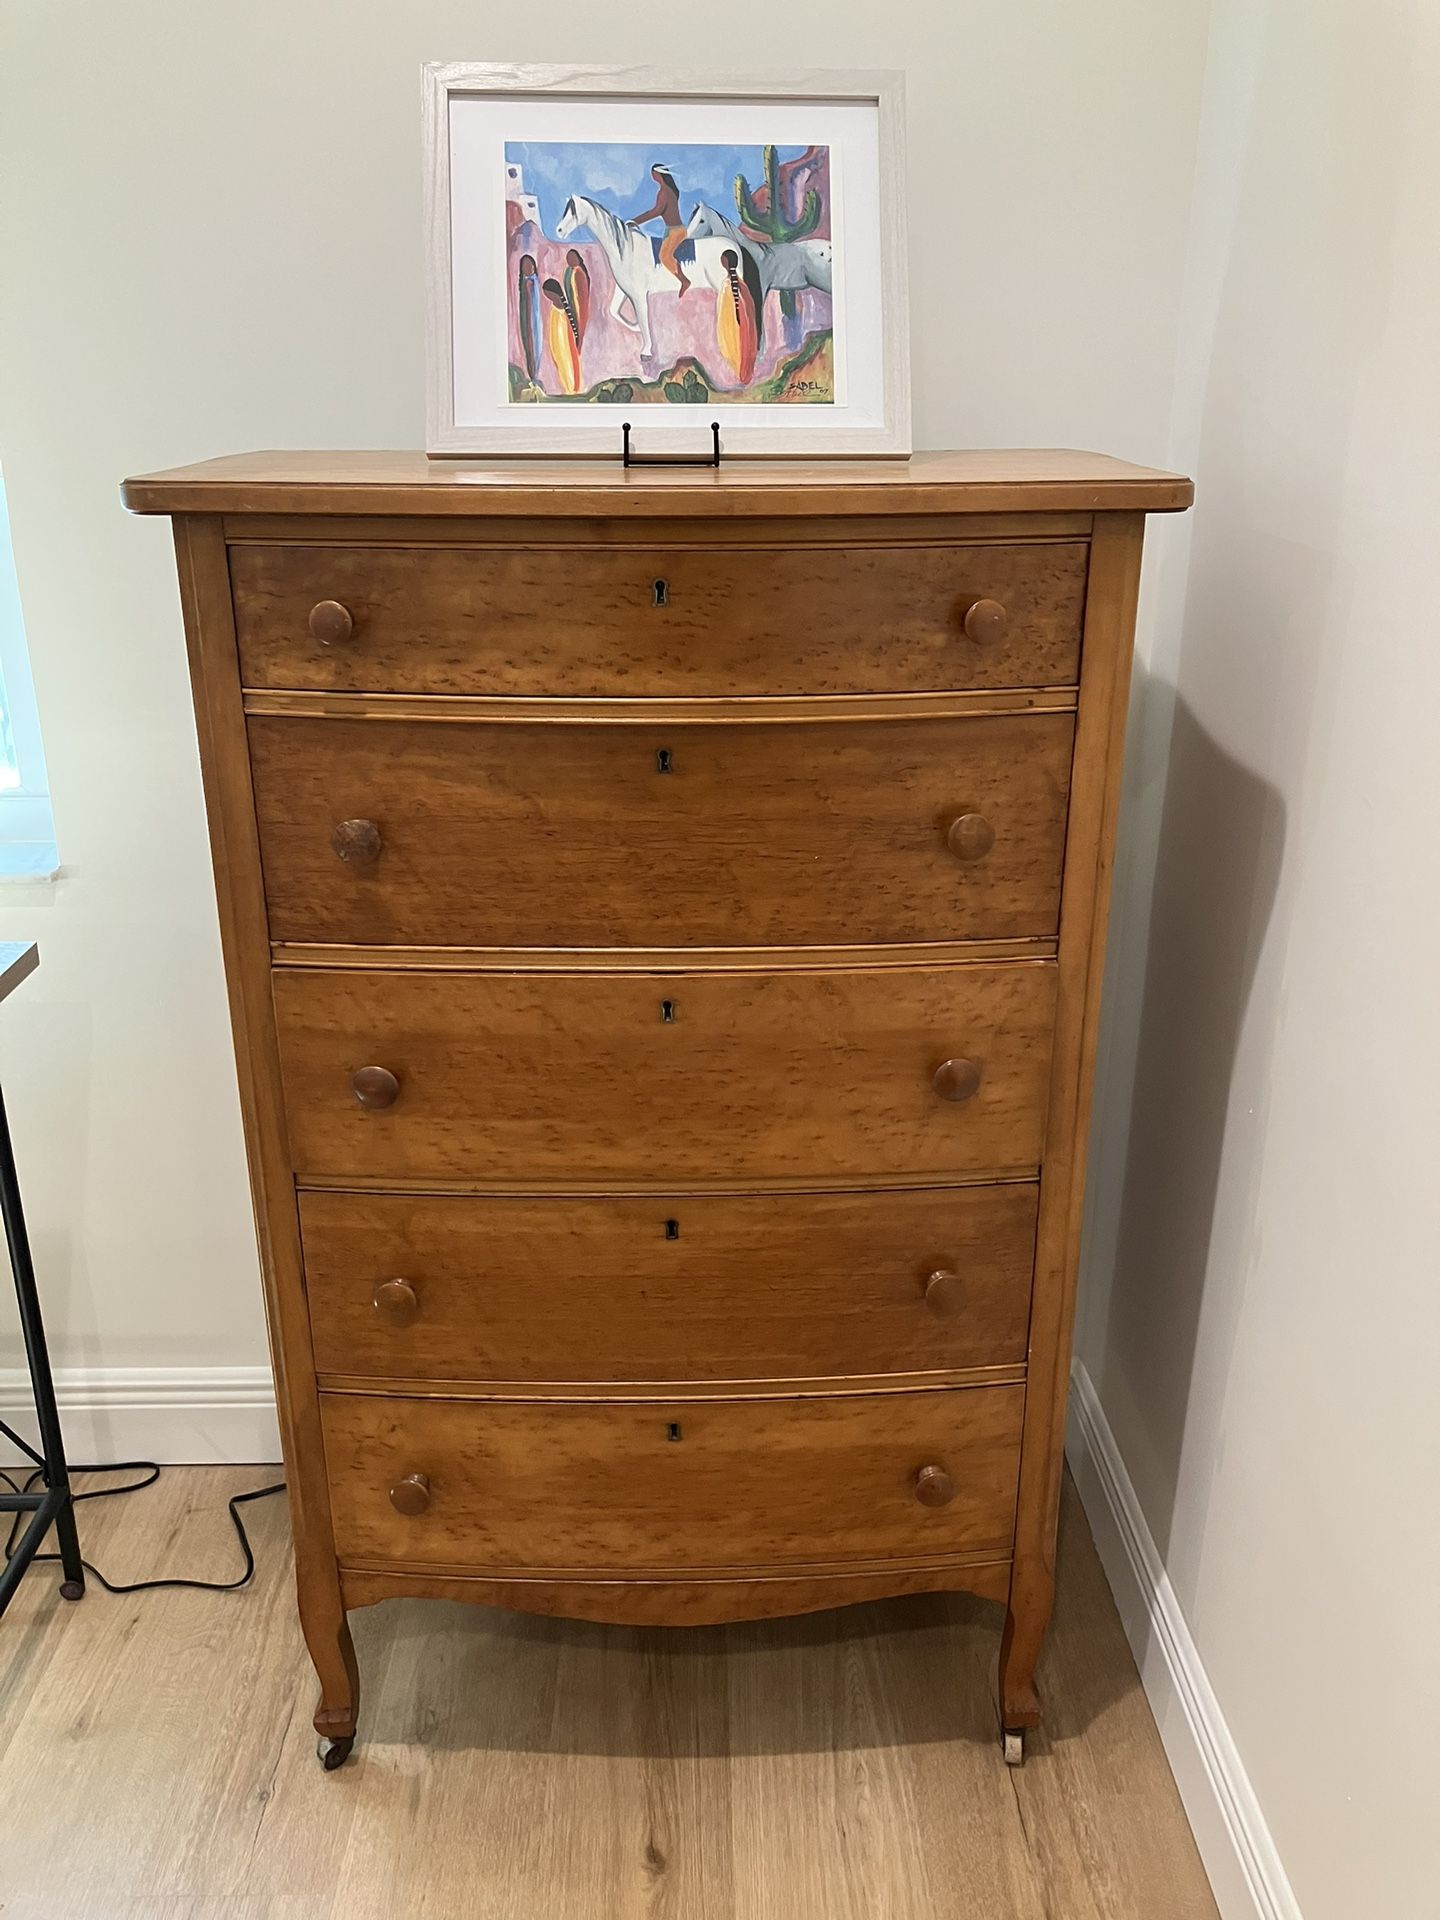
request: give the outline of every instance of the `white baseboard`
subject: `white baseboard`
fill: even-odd
[[[1266,1822],[1145,1519],[1088,1370],[1077,1362],[1073,1370],[1067,1454],[1150,1704],[1223,1920],[1303,1920]]]
[[[271,1463],[281,1459],[272,1378],[268,1366],[217,1368],[58,1368],[54,1376],[66,1457],[79,1463],[142,1459],[168,1464]],[[37,1437],[28,1374],[23,1368],[0,1369],[0,1417],[33,1444]],[[20,1454],[0,1434],[0,1464],[20,1460]]]

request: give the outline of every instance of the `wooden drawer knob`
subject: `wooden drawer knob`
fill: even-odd
[[[940,1269],[931,1273],[925,1282],[924,1297],[926,1306],[939,1317],[949,1317],[958,1312],[962,1304],[963,1284],[960,1275],[952,1271]]]
[[[953,1480],[943,1467],[932,1464],[921,1467],[915,1476],[914,1491],[916,1500],[923,1506],[937,1508],[947,1505],[955,1498],[956,1489]]]
[[[327,646],[345,643],[351,636],[354,626],[352,615],[342,603],[334,600],[322,600],[312,607],[308,620],[309,631],[320,644]]]
[[[392,1278],[376,1284],[373,1296],[373,1305],[378,1316],[389,1325],[404,1326],[413,1322],[419,1314],[418,1297],[411,1283],[402,1278]]]
[[[981,1082],[981,1068],[977,1062],[961,1057],[944,1060],[935,1070],[932,1082],[933,1088],[938,1097],[951,1102],[962,1102],[971,1098],[978,1092]]]
[[[400,1085],[396,1076],[384,1067],[371,1065],[360,1068],[351,1076],[351,1087],[355,1098],[362,1107],[372,1110],[381,1110],[391,1107],[398,1097]]]
[[[414,1517],[424,1513],[430,1505],[430,1484],[427,1476],[419,1471],[406,1476],[390,1489],[389,1497],[394,1508],[403,1515]]]
[[[341,861],[353,868],[361,868],[371,865],[378,859],[383,843],[379,827],[375,822],[359,818],[341,821],[334,830],[331,843],[334,852]]]
[[[946,835],[949,850],[960,861],[969,863],[982,859],[989,853],[995,842],[995,832],[989,821],[980,813],[969,812],[959,815],[951,824]]]
[[[979,598],[971,604],[963,617],[963,629],[968,639],[981,644],[999,642],[1006,630],[1008,617],[1004,605],[991,598]]]

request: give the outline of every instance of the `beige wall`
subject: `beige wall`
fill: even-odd
[[[423,432],[419,68],[429,58],[707,61],[716,42],[714,10],[674,0],[662,12],[562,0],[522,16],[466,4],[254,0],[228,11],[183,0],[92,0],[48,9],[0,0],[0,211],[7,292],[0,315],[0,441],[66,876],[50,891],[0,890],[0,935],[39,934],[43,971],[0,1021],[0,1048],[60,1361],[93,1366],[228,1366],[265,1355],[168,528],[124,515],[115,490],[125,472],[258,445],[417,445]],[[1157,452],[1169,401],[1195,122],[1202,23],[1186,0],[1107,0],[1097,11],[1063,4],[800,5],[731,0],[722,37],[739,64],[905,65],[909,90],[914,365],[918,444],[1088,444],[1145,459]]]
[[[1120,1038],[1107,1065],[1092,1189],[1082,1353],[1307,1920],[1420,1919],[1440,1911],[1440,1775],[1430,1731],[1440,1698],[1436,1505],[1440,1455],[1440,1110],[1435,1063],[1440,1054],[1440,757],[1434,741],[1440,669],[1433,574],[1440,505],[1440,261],[1434,241],[1440,190],[1440,15],[1397,0],[1224,0],[1216,9],[1177,403],[1177,450],[1197,471],[1192,564],[1173,660],[1154,658],[1141,700],[1174,711],[1154,879],[1130,869],[1111,985]]]

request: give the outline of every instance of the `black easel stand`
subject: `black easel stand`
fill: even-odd
[[[720,426],[718,422],[711,422],[712,448],[710,453],[673,455],[641,454],[632,452],[630,442],[631,424],[625,421],[622,425],[622,466],[627,469],[645,466],[706,467],[718,468],[721,464]]]
[[[0,1513],[29,1513],[32,1517],[0,1572],[0,1615],[5,1610],[53,1522],[65,1577],[59,1591],[66,1600],[78,1600],[86,1590],[72,1495],[67,1472],[53,1382],[5,1107],[0,1093],[0,1207],[13,1274],[42,1447],[38,1453],[1,1421],[0,1430],[43,1470],[44,1490],[26,1493],[0,1491]]]

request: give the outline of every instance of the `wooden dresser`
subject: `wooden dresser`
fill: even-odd
[[[603,1621],[688,1624],[792,1613],[893,1594],[959,1588],[1005,1603],[998,1713],[1009,1760],[1040,1716],[1033,1675],[1049,1612],[1087,1122],[1143,515],[1189,505],[1189,482],[1094,455],[924,454],[906,462],[623,471],[590,463],[455,467],[408,454],[251,454],[127,482],[130,508],[173,515],[294,1526],[301,1622],[323,1688],[315,1722],[327,1767],[351,1750],[359,1693],[346,1610],[398,1595],[442,1596]]]

